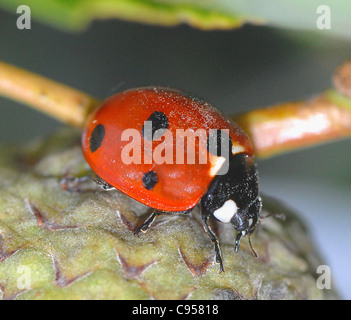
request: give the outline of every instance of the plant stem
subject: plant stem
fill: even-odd
[[[255,155],[259,157],[268,157],[278,154],[299,149],[334,140],[351,136],[351,59],[339,67],[334,74],[334,82],[336,89],[330,89],[306,101],[290,102],[248,112],[241,115],[231,115],[232,119],[237,122],[250,137],[253,143]],[[88,116],[99,104],[98,100],[84,93],[46,78],[10,65],[0,61],[0,95],[16,100],[48,114],[55,118],[75,127],[82,128]]]
[[[82,128],[89,113],[98,105],[98,101],[84,93],[46,78],[19,68],[0,61],[0,95],[7,97],[30,106],[70,125],[75,127]]]
[[[232,119],[237,122],[250,137],[253,143],[255,155],[258,157],[269,157],[274,155],[307,147],[316,145],[322,143],[351,136],[351,61],[347,61],[336,70],[334,77],[334,82],[336,89],[330,89],[310,99],[303,101],[289,102],[261,109],[257,109],[240,115],[233,115]]]

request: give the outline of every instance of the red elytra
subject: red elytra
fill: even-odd
[[[214,177],[210,175],[211,162],[191,164],[187,164],[187,147],[184,148],[184,164],[177,162],[175,150],[173,154],[173,163],[156,164],[154,160],[151,164],[144,163],[144,145],[145,141],[142,134],[144,124],[154,112],[158,112],[166,115],[168,123],[167,128],[174,138],[167,147],[168,140],[164,137],[157,141],[152,141],[153,151],[161,142],[166,147],[174,148],[178,129],[191,129],[195,131],[199,129],[205,129],[207,133],[212,129],[228,129],[234,147],[240,147],[246,155],[252,156],[252,146],[246,134],[233,122],[224,116],[215,108],[211,105],[193,97],[187,96],[176,90],[156,87],[147,87],[128,90],[117,94],[109,98],[90,116],[83,133],[82,142],[83,153],[86,160],[95,173],[109,184],[131,197],[148,206],[163,211],[183,211],[193,208],[200,200],[207,190]],[[136,129],[141,134],[141,164],[125,164],[122,158],[122,149],[132,141],[122,141],[122,133],[128,129]],[[143,180],[144,175],[152,170],[157,177],[157,181],[151,189],[147,189]],[[92,148],[92,133],[99,128],[103,131],[97,145]],[[199,159],[197,139],[195,159]]]

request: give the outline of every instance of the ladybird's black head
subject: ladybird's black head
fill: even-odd
[[[236,230],[240,232],[244,235],[247,234],[251,234],[255,229],[256,228],[262,203],[261,202],[261,198],[258,196],[248,207],[240,210],[233,216],[230,222]]]
[[[251,157],[243,153],[232,155],[229,156],[229,169],[227,173],[223,175],[219,175],[215,177],[208,191],[202,199],[201,204],[204,215],[212,215],[221,222],[226,223],[231,223],[237,232],[238,230],[238,235],[235,247],[237,252],[239,246],[240,236],[249,235],[255,230],[260,215],[261,205],[261,199],[259,195],[258,180],[256,169]]]

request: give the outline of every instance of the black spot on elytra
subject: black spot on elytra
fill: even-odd
[[[158,177],[155,171],[150,171],[146,173],[145,173],[142,179],[144,187],[148,190],[152,190],[155,185],[158,181]]]
[[[164,113],[159,111],[154,111],[147,120],[147,123],[144,123],[144,125],[142,129],[142,133],[143,137],[147,140],[154,140],[158,139],[163,135],[165,130],[168,128],[169,124],[168,118],[167,117]]]
[[[100,147],[105,135],[105,129],[103,125],[102,124],[98,124],[94,129],[91,135],[90,140],[90,148],[91,152],[94,152]]]
[[[207,148],[210,153],[216,156],[220,156],[229,157],[231,154],[232,141],[228,133],[224,130],[220,130],[214,129],[215,130],[210,130],[208,139],[207,144]]]

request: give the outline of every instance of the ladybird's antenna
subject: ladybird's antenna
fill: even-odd
[[[235,241],[235,245],[234,249],[235,253],[237,253],[239,249],[240,245],[240,240],[242,236],[242,234],[241,232],[237,234]],[[248,239],[250,248],[251,250],[252,255],[256,258],[258,258],[258,255],[252,245],[251,238],[250,239],[250,234],[247,234]]]
[[[283,213],[270,213],[264,216],[260,216],[259,220],[261,224],[265,219],[266,219],[271,217],[276,218],[283,221],[286,219],[286,215]]]
[[[252,245],[250,236],[248,233],[247,237],[248,235],[248,239],[250,247],[252,254],[255,258],[258,258],[258,255],[254,249]]]

